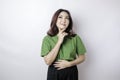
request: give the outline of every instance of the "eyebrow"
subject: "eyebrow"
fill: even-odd
[[[64,15],[60,15],[57,17],[62,16]],[[69,16],[65,16],[68,18],[69,18]]]

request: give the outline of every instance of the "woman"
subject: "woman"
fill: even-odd
[[[47,34],[43,39],[41,51],[41,56],[44,57],[45,63],[50,66],[48,68],[47,80],[78,80],[78,73],[77,66],[75,65],[82,63],[85,59],[85,55],[86,50],[83,43],[82,42],[80,38],[77,34],[74,34],[72,30],[73,24],[71,16],[68,10],[62,9],[60,9],[56,11],[53,17],[51,22],[50,29],[47,33]]]

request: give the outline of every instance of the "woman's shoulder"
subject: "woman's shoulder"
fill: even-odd
[[[79,38],[81,37],[77,34],[76,34],[72,37],[75,38]]]
[[[77,40],[81,40],[81,39],[80,35],[77,34],[73,37],[71,38],[76,41]]]
[[[51,36],[47,35],[46,34],[43,38],[43,40],[47,40],[51,38]]]

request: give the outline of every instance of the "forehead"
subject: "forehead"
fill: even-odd
[[[61,12],[60,12],[59,16],[69,16],[67,12],[63,11]]]

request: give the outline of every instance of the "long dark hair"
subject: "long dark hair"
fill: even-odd
[[[46,33],[51,36],[55,36],[58,32],[58,27],[57,29],[56,23],[58,16],[61,12],[66,12],[68,14],[69,18],[69,22],[70,22],[66,30],[64,31],[69,34],[67,35],[70,36],[75,36],[75,35],[72,29],[73,25],[73,23],[71,15],[69,11],[64,9],[58,9],[54,14],[52,18],[49,31]]]

